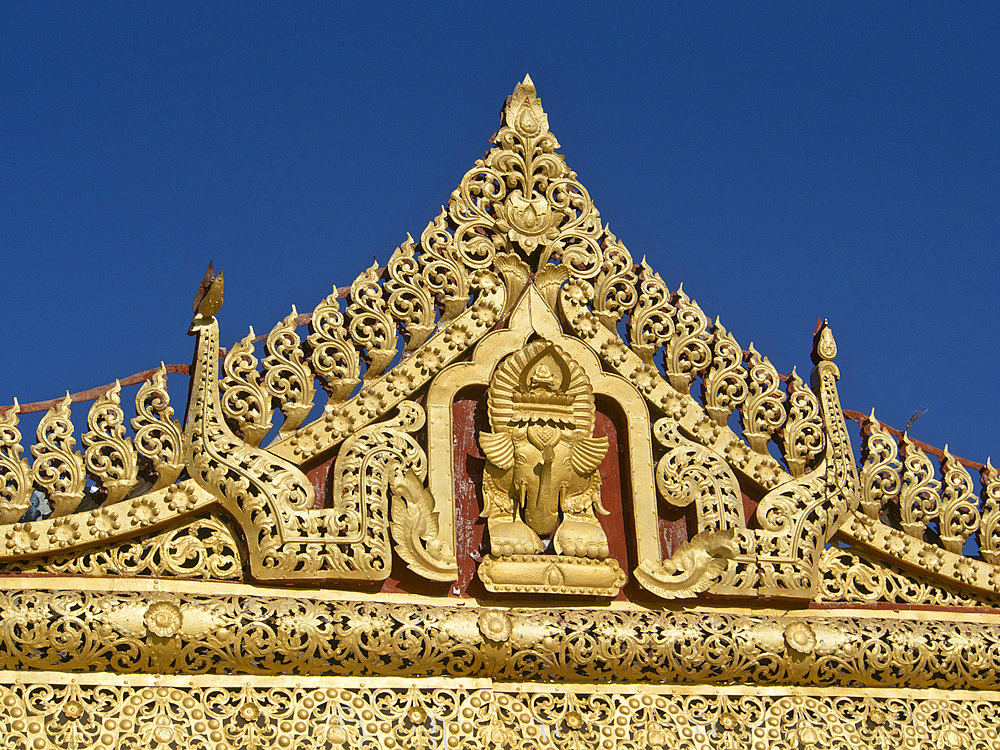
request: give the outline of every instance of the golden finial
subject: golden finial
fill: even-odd
[[[831,362],[836,358],[837,352],[837,346],[828,322],[825,318],[814,336],[814,362],[827,361]]]
[[[529,75],[526,75],[522,82],[516,86],[512,94],[507,100],[504,110],[504,123],[523,137],[536,138],[541,136],[548,131],[548,119],[538,99],[535,86]]]

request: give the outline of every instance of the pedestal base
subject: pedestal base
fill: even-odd
[[[481,563],[478,570],[479,577],[488,591],[502,593],[540,593],[610,597],[616,596],[626,580],[626,575],[614,559],[597,560],[588,558],[550,555],[518,555],[499,557],[489,555]]]

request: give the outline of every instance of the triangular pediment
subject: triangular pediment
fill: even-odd
[[[991,593],[995,577],[992,566],[960,554],[971,529],[949,530],[969,514],[960,467],[948,456],[941,469],[954,486],[940,523],[904,507],[901,528],[877,522],[899,450],[873,418],[864,436],[867,461],[860,479],[836,391],[835,343],[827,326],[817,329],[812,388],[794,371],[784,376],[751,343],[745,351],[719,320],[712,321],[680,286],[673,290],[643,259],[639,264],[603,221],[589,194],[561,154],[530,76],[509,96],[491,149],[468,170],[441,211],[414,240],[409,235],[382,267],[376,262],[347,288],[336,289],[308,315],[293,313],[260,338],[251,333],[231,348],[217,374],[214,317],[222,302],[222,280],[208,273],[196,301],[195,331],[200,336],[184,434],[173,418],[161,371],[136,394],[135,441],[125,433],[117,388],[94,402],[82,457],[62,435],[70,428],[67,400],[41,421],[34,469],[21,456],[15,409],[7,412],[7,519],[17,520],[33,488],[46,495],[55,512],[11,536],[2,557],[37,556],[103,539],[141,535],[168,521],[220,503],[262,547],[249,555],[257,578],[378,579],[387,575],[393,547],[418,574],[438,581],[457,576],[454,484],[449,462],[452,399],[464,384],[490,385],[500,363],[538,338],[582,367],[588,387],[620,407],[625,452],[617,469],[629,475],[630,568],[646,590],[667,598],[698,594],[815,596],[823,551],[835,533],[882,555],[900,547],[896,536],[909,533],[904,550],[888,557],[903,565],[933,559],[928,573]],[[376,487],[355,464],[393,434],[399,459]],[[303,472],[331,463],[332,507],[322,508]],[[97,523],[75,523],[87,479],[105,494]],[[665,546],[661,506],[688,510],[687,529]],[[329,559],[316,561],[288,549],[289,539],[329,548]],[[944,549],[919,538],[929,522],[939,528]],[[927,470],[927,457],[907,442],[908,464]],[[264,532],[247,503],[271,507]],[[137,492],[137,470],[144,467],[153,479],[146,493]],[[979,535],[987,557],[997,545],[989,529]],[[338,497],[361,492],[345,512]],[[930,479],[910,494],[935,490]],[[997,525],[988,506],[982,523]],[[983,489],[998,483],[987,471]],[[325,409],[314,408],[325,392]]]
[[[811,378],[784,373],[664,279],[613,235],[563,155],[529,77],[508,98],[491,150],[472,166],[429,226],[303,316],[293,311],[265,334],[219,349],[224,278],[210,267],[196,294],[190,331],[197,339],[190,377],[183,425],[174,412],[165,366],[98,390],[77,449],[68,394],[42,416],[29,460],[21,443],[18,405],[0,415],[0,627],[6,637],[0,686],[17,746],[40,746],[43,730],[62,747],[97,740],[108,746],[191,741],[253,746],[355,746],[376,737],[378,746],[690,746],[823,746],[956,745],[960,725],[987,747],[993,711],[1000,674],[992,654],[1000,589],[1000,474],[982,465],[979,503],[966,461],[932,450],[867,417],[857,464],[837,388],[836,344],[825,322],[814,333]]]

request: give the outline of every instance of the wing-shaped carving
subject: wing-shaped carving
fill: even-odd
[[[577,440],[573,445],[571,459],[574,470],[583,477],[592,473],[602,462],[608,450],[609,445],[607,437],[584,437]]]
[[[491,433],[479,432],[479,444],[486,458],[494,465],[505,471],[511,468],[514,462],[514,446],[512,436],[508,433]]]
[[[448,560],[441,556],[443,544],[440,540],[440,527],[433,497],[417,474],[410,468],[390,480],[390,487],[393,494],[391,505],[391,531],[397,543],[396,551],[415,573],[431,580],[452,581],[457,579],[457,565],[454,559]]]

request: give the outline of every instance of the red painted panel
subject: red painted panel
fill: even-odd
[[[329,507],[327,500],[331,490],[328,486],[329,476],[336,457],[332,457],[323,463],[316,466],[307,472],[307,476],[314,488],[315,496],[313,508],[318,509]]]
[[[608,438],[609,449],[599,468],[602,483],[601,488],[601,501],[608,514],[598,516],[604,531],[608,538],[610,557],[616,559],[627,575],[634,566],[630,566],[629,551],[631,534],[626,532],[625,518],[626,512],[623,500],[623,489],[621,479],[620,460],[624,447],[619,441],[615,422],[605,412],[597,411],[594,436]]]
[[[478,446],[478,432],[488,428],[485,395],[485,387],[469,387],[459,393],[453,404],[454,444],[454,479],[456,510],[456,532],[459,578],[456,584],[457,591],[462,595],[482,596],[486,593],[475,575],[477,563],[488,550],[484,547],[485,519],[480,517],[482,508],[481,495],[482,482],[486,461]]]

